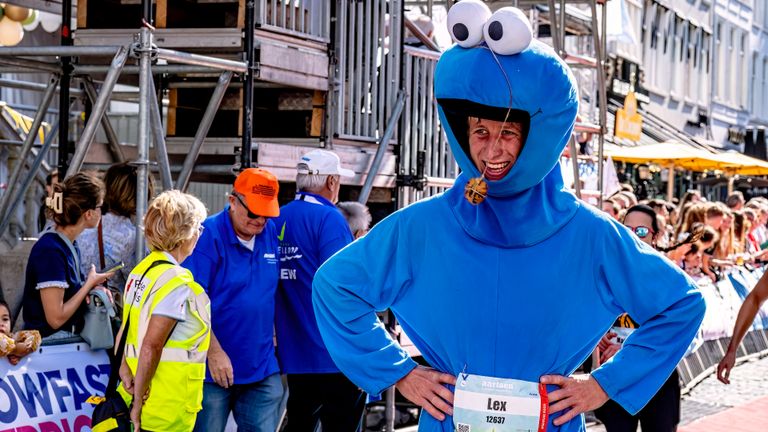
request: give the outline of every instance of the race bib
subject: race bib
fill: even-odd
[[[610,331],[617,335],[609,340],[609,341],[616,344],[623,345],[624,341],[637,329],[634,328],[616,327],[612,327]]]
[[[466,374],[462,373],[458,375],[454,397],[454,412],[453,416],[455,432],[546,432],[549,406],[545,384],[512,379],[506,379]]]

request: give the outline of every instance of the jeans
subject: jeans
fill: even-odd
[[[204,382],[202,410],[198,413],[194,432],[224,432],[230,412],[231,412],[240,432],[275,432],[280,418],[280,412],[279,408],[284,391],[281,379],[279,374],[273,374],[256,383],[246,384],[235,384],[226,389],[214,383]]]

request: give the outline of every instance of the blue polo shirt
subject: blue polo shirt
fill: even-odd
[[[233,228],[227,207],[222,211],[206,219],[203,224],[205,228],[191,256],[184,261],[182,266],[190,270],[196,280],[205,290],[211,301],[211,315],[213,332],[230,359],[233,367],[235,384],[247,384],[257,382],[279,371],[274,351],[273,333],[276,291],[279,271],[277,238],[273,222],[269,219],[261,234],[255,236],[253,252],[238,240]],[[206,382],[212,382],[210,373],[206,371]]]
[[[283,373],[291,374],[312,373],[333,373],[339,371],[325,347],[316,323],[312,301],[312,282],[316,271],[325,261],[353,240],[352,234],[344,217],[333,203],[319,195],[302,192],[296,195],[296,199],[281,208],[279,217],[274,220],[279,233],[281,266],[276,313],[277,351]]]

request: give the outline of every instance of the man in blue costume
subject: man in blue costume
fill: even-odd
[[[462,173],[446,193],[410,206],[381,221],[367,236],[346,247],[320,268],[314,280],[313,300],[319,328],[333,360],[351,380],[373,395],[395,384],[404,396],[424,408],[419,431],[585,431],[582,413],[613,399],[632,414],[641,409],[670,375],[696,333],[704,313],[704,302],[692,281],[660,255],[636,240],[630,231],[565,191],[557,161],[573,130],[579,99],[572,73],[549,47],[533,39],[525,14],[515,8],[503,8],[492,15],[480,0],[465,0],[454,5],[448,16],[449,30],[458,44],[443,54],[435,71],[435,91],[442,124]],[[641,325],[612,359],[585,377],[568,377],[589,355],[619,314],[627,312]],[[419,367],[387,333],[374,312],[390,308],[431,367]]]

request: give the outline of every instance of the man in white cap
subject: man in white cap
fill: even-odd
[[[301,157],[297,164],[296,193],[295,200],[282,207],[279,218],[275,219],[278,235],[281,265],[280,283],[276,299],[277,354],[283,373],[287,374],[289,390],[287,409],[289,431],[314,431],[318,420],[326,431],[355,431],[360,420],[365,402],[364,394],[339,371],[325,347],[316,324],[312,301],[312,282],[316,271],[328,258],[353,241],[353,236],[343,215],[334,205],[338,199],[341,176],[354,177],[354,171],[342,168],[339,157],[334,153],[323,150],[313,150]]]

